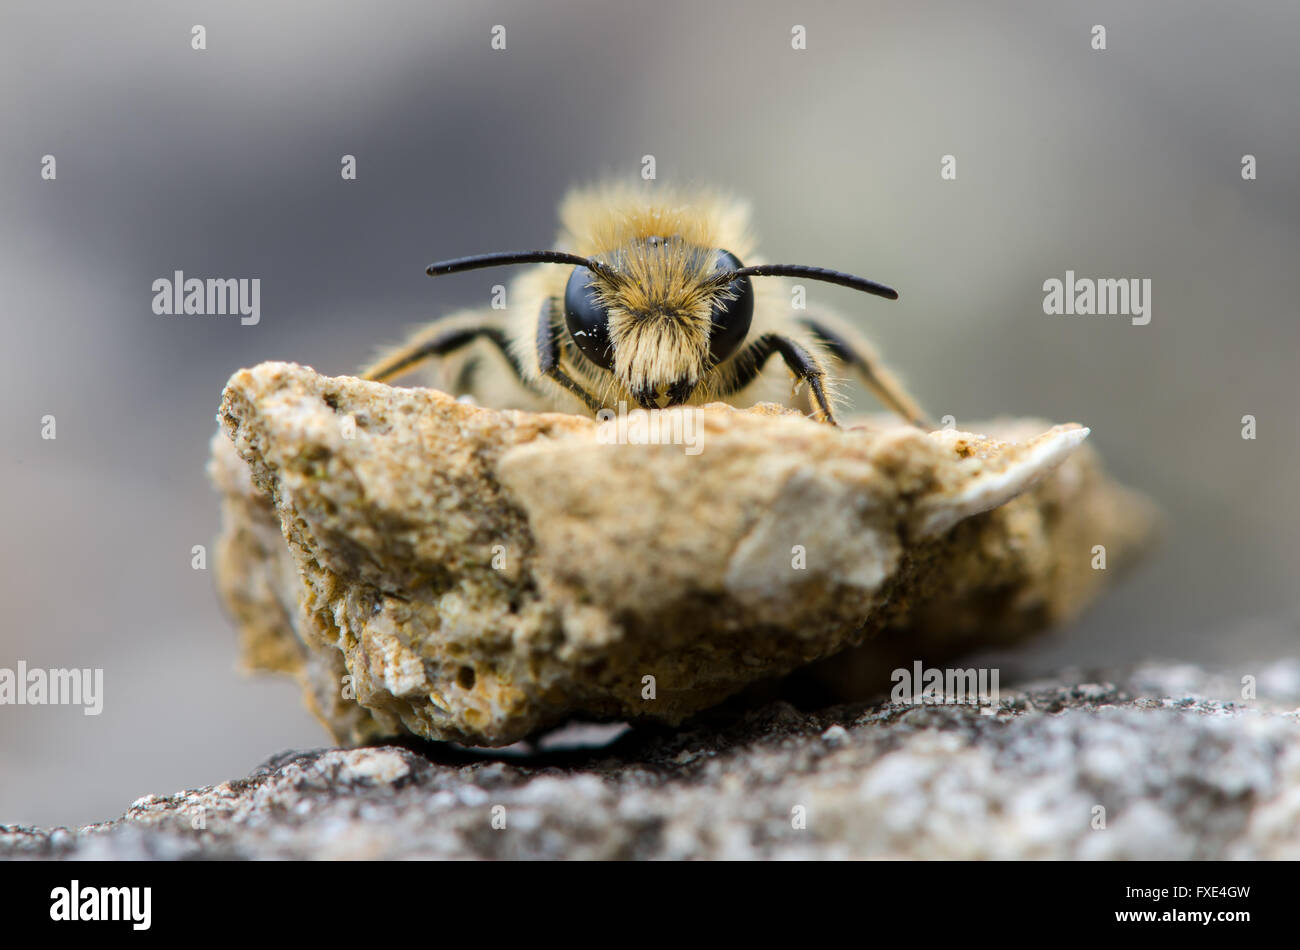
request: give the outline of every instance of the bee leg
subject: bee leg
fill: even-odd
[[[490,341],[503,353],[516,375],[523,381],[523,371],[510,348],[508,337],[500,327],[489,324],[472,324],[457,326],[446,326],[436,323],[415,335],[401,346],[361,372],[361,378],[373,381],[386,381],[408,372],[417,365],[429,359],[444,356],[481,338]]]
[[[914,426],[929,430],[936,428],[927,418],[925,413],[894,376],[881,363],[868,344],[846,328],[834,327],[822,318],[802,317],[798,321],[805,326],[824,344],[834,357],[854,369],[868,388],[880,402]]]
[[[818,419],[831,425],[837,425],[826,393],[825,373],[815,355],[795,340],[778,334],[768,333],[760,337],[739,355],[741,370],[730,379],[729,392],[737,392],[754,381],[772,355],[779,354],[800,382],[807,382],[810,390],[814,412]]]
[[[556,301],[553,297],[544,302],[540,313],[536,340],[539,369],[542,374],[552,379],[582,399],[592,412],[597,412],[602,408],[601,403],[592,396],[578,383],[565,373],[559,364],[561,349],[561,338],[557,332],[558,328],[554,318]]]

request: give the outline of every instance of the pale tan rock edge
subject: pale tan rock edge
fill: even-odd
[[[402,732],[481,745],[504,745],[575,715],[677,722],[761,679],[787,673],[884,633],[892,656],[901,644],[929,663],[972,645],[1023,637],[1075,614],[1151,537],[1156,517],[1150,503],[1111,482],[1084,441],[1087,429],[1026,421],[981,426],[1013,442],[952,430],[929,433],[902,427],[833,429],[771,405],[742,411],[718,404],[703,411],[698,455],[678,445],[602,445],[592,418],[475,408],[438,391],[326,377],[294,364],[268,363],[235,373],[224,392],[209,472],[222,496],[223,524],[216,560],[218,591],[239,625],[248,667],[295,674],[317,716],[344,743]],[[842,656],[841,676],[871,666],[869,644]],[[1091,568],[1097,544],[1106,545],[1107,571]],[[654,676],[655,699],[644,699],[646,676]]]

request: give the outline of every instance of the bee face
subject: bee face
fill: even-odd
[[[565,325],[582,358],[613,374],[642,407],[651,408],[662,398],[668,406],[687,402],[707,373],[734,353],[746,337],[753,319],[754,293],[748,276],[723,284],[718,276],[741,269],[741,262],[727,250],[692,245],[679,236],[654,236],[627,243],[602,257],[599,269],[577,266],[567,282],[564,298]]]
[[[812,411],[819,420],[835,423],[827,368],[835,359],[853,369],[876,395],[911,423],[924,424],[924,414],[852,330],[823,315],[793,315],[780,305],[779,290],[756,297],[751,277],[792,278],[825,282],[893,300],[898,292],[875,281],[819,266],[767,263],[743,265],[741,259],[755,257],[745,204],[705,189],[678,190],[613,182],[572,192],[561,207],[557,249],[490,253],[435,262],[426,269],[430,277],[508,265],[538,265],[518,278],[506,317],[487,312],[451,315],[430,324],[364,371],[369,380],[392,380],[423,360],[446,357],[476,341],[496,349],[525,394],[528,405],[572,409],[575,401],[594,414],[632,400],[642,407],[743,399],[774,359],[783,363],[800,386],[806,383]]]

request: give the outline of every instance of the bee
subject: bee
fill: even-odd
[[[453,360],[474,344],[496,351],[496,360],[542,409],[591,412],[633,404],[645,409],[720,401],[746,405],[762,375],[782,362],[793,376],[793,397],[806,383],[812,416],[826,424],[836,425],[830,369],[840,364],[856,373],[881,403],[915,426],[930,427],[923,412],[855,330],[829,314],[808,315],[791,307],[790,288],[780,280],[755,283],[755,278],[792,278],[827,282],[893,300],[898,292],[874,281],[821,267],[754,263],[746,204],[708,190],[641,189],[630,185],[608,184],[576,190],[561,203],[559,250],[495,253],[436,262],[426,269],[430,277],[504,265],[533,264],[511,284],[508,308],[465,311],[434,320],[363,369],[364,379],[389,382],[428,360]],[[462,377],[478,363],[462,363]],[[464,377],[456,389],[470,388]]]

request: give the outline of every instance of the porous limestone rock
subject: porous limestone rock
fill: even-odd
[[[314,750],[280,754],[243,779],[171,794],[143,796],[118,820],[77,829],[0,827],[0,857],[100,859],[264,858],[285,859],[756,859],[1300,859],[1300,663],[1246,666],[1226,676],[1168,662],[1090,675],[1071,673],[1003,690],[996,705],[981,707],[860,703],[807,713],[782,702],[742,712],[712,710],[681,730],[638,730],[603,748],[523,757],[463,750],[445,744]],[[1242,699],[1242,673],[1255,677],[1257,697]]]
[[[246,664],[297,675],[313,709],[340,742],[403,733],[476,745],[505,745],[575,716],[677,723],[757,681],[787,673],[885,634],[905,637],[913,656],[932,660],[978,643],[1024,637],[1076,612],[1148,541],[1155,521],[1150,505],[1107,478],[1085,440],[1087,429],[1026,421],[983,426],[991,435],[874,424],[832,428],[777,407],[705,406],[678,432],[688,444],[610,444],[615,425],[580,416],[480,409],[432,389],[397,388],[348,377],[330,378],[293,364],[267,363],[234,374],[224,392],[210,470],[224,505],[217,560],[218,589],[240,627]],[[1095,545],[1105,545],[1108,571],[1092,570]]]

